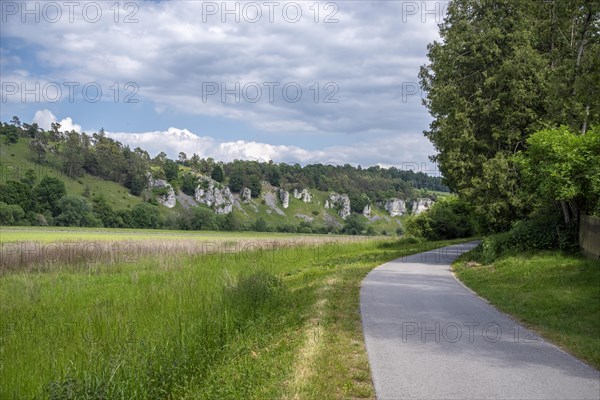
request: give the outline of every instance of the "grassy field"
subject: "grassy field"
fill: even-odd
[[[7,180],[19,180],[28,169],[34,170],[39,181],[46,176],[59,178],[65,185],[68,194],[82,196],[87,186],[92,197],[100,193],[115,210],[122,209],[129,209],[142,201],[141,197],[131,195],[126,188],[114,182],[103,180],[88,174],[84,174],[81,178],[73,179],[61,172],[59,163],[52,154],[49,155],[47,164],[42,165],[36,163],[31,160],[28,147],[29,141],[21,139],[18,143],[9,145],[3,144],[0,150],[4,170],[0,177],[0,182]]]
[[[287,238],[291,236],[285,233],[261,232],[196,231],[174,230],[142,229],[98,228],[63,227],[8,227],[0,226],[0,243],[23,241],[56,242],[70,240],[78,240],[99,241],[161,239],[190,239],[201,240],[249,238]],[[295,235],[302,236],[323,237],[323,235]]]
[[[545,252],[507,256],[501,258],[490,265],[479,264],[479,255],[475,251],[462,257],[454,266],[459,279],[501,310],[513,316],[525,325],[564,349],[600,369],[600,262],[554,252]]]
[[[49,272],[12,272],[0,276],[0,399],[42,398],[172,399],[305,398],[374,398],[369,368],[364,347],[358,306],[360,281],[373,267],[394,258],[444,245],[449,242],[415,243],[408,241],[371,240],[354,243],[338,243],[219,254],[151,256],[132,263],[118,262],[101,268],[74,270],[60,269]]]

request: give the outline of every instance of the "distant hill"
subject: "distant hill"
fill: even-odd
[[[268,162],[245,161],[221,162],[180,153],[178,160],[171,160],[163,152],[153,158],[141,148],[132,149],[106,136],[103,131],[90,135],[59,131],[61,126],[53,125],[53,130],[45,131],[34,126],[14,121],[0,125],[2,172],[0,184],[0,224],[41,224],[188,229],[271,230],[310,233],[394,234],[401,231],[403,217],[424,211],[440,196],[449,194],[439,178],[418,172],[372,167],[368,168],[315,164],[305,166]],[[55,192],[49,201],[48,190]]]

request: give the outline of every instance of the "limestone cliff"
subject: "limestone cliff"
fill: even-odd
[[[154,179],[149,172],[147,176],[148,180],[148,187],[154,192],[159,192],[164,194],[156,194],[156,200],[161,204],[168,208],[173,208],[176,204],[176,196],[173,187],[167,181],[160,179]]]
[[[200,183],[197,187],[195,193],[195,199],[198,203],[208,205],[206,206],[211,207],[216,214],[228,214],[232,212],[235,199],[228,187],[223,187],[217,182],[208,177],[202,176],[200,179]]]
[[[325,203],[325,208],[332,209],[338,209],[338,213],[344,220],[349,216],[351,212],[350,201],[348,195],[344,194],[331,193]]]
[[[418,198],[412,202],[412,214],[414,215],[418,215],[430,209],[434,202],[433,200],[426,198]]]
[[[392,198],[385,201],[384,209],[388,212],[391,217],[400,216],[405,214],[407,210],[406,209],[406,204],[404,200],[396,198]]]

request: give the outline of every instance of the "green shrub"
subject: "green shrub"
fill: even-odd
[[[577,239],[577,227],[573,225],[571,226],[565,226],[559,215],[545,215],[529,219],[515,222],[509,231],[486,237],[480,245],[483,261],[489,263],[506,254],[535,250],[542,250],[559,249],[567,251],[574,251],[578,248]]]
[[[94,215],[92,205],[83,197],[66,195],[58,201],[58,206],[60,210],[60,214],[55,219],[55,224],[61,226],[95,227],[97,226],[101,226],[101,221]]]
[[[162,224],[162,218],[158,207],[149,203],[138,203],[132,210],[128,221],[131,227],[138,228],[159,228]]]
[[[450,196],[436,202],[428,211],[417,216],[410,217],[405,223],[406,233],[412,236],[425,238],[431,240],[441,240],[468,237],[477,233],[479,224],[472,207],[465,202],[454,196]]]
[[[0,225],[17,225],[21,224],[25,214],[23,210],[20,206],[16,205],[7,205],[6,203],[0,202]]]

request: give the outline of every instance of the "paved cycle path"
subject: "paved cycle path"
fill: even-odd
[[[362,283],[360,301],[364,334],[377,399],[600,399],[600,373],[521,326],[506,315],[501,313],[467,289],[454,278],[448,267],[457,256],[474,247],[476,242],[444,248],[398,259],[380,266],[369,273]]]

